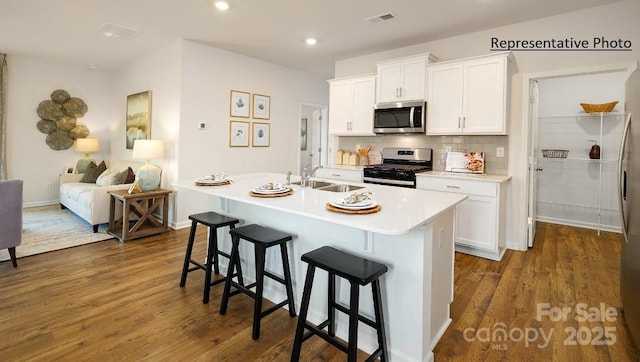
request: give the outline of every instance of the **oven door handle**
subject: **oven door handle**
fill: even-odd
[[[363,181],[366,183],[372,183],[384,185],[393,185],[410,186],[414,186],[414,181],[395,180],[379,178],[367,177],[363,177]]]

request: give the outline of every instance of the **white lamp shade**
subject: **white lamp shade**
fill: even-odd
[[[97,152],[99,151],[99,140],[94,138],[78,138],[76,141],[76,150],[80,152],[88,153]]]
[[[163,145],[162,141],[158,140],[148,140],[138,139],[134,141],[132,154],[132,158],[137,159],[143,159],[148,160],[154,158],[159,158],[163,156]]]

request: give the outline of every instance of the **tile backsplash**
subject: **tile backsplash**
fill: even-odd
[[[358,144],[362,147],[369,146],[374,150],[382,151],[383,148],[432,148],[434,161],[432,169],[442,171],[445,167],[445,155],[449,146],[452,151],[466,152],[475,151],[480,151],[485,153],[485,172],[489,174],[508,175],[508,136],[431,136],[410,134],[402,135],[383,135],[368,137],[338,137],[336,149],[341,149],[349,151],[355,151]],[[504,147],[505,152],[504,157],[496,157],[496,147]]]

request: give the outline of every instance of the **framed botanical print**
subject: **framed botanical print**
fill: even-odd
[[[127,96],[126,119],[126,149],[133,149],[133,144],[136,139],[150,139],[151,135],[150,131],[151,121],[151,90],[138,93]]]
[[[253,128],[253,132],[252,143],[254,147],[268,147],[270,144],[270,124],[267,123],[253,122],[252,126]]]
[[[249,147],[249,122],[239,121],[230,121],[230,126],[229,147]]]
[[[238,117],[249,118],[250,114],[250,93],[233,90],[230,90],[230,117]]]
[[[259,119],[270,120],[270,96],[257,94],[253,94],[253,119]]]

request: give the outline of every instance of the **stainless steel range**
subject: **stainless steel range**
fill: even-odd
[[[429,148],[383,148],[383,164],[364,167],[363,179],[365,183],[372,183],[376,184],[397,186],[411,188],[416,188],[416,173],[426,171],[432,170],[432,160],[433,150]]]

